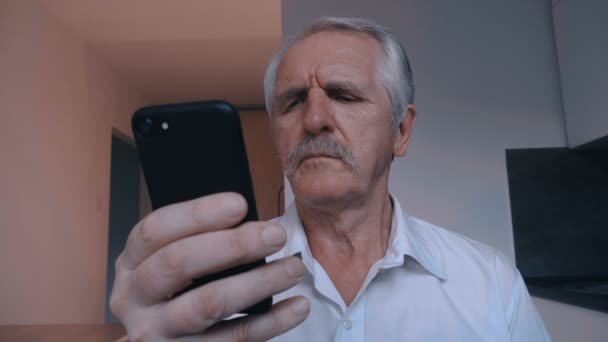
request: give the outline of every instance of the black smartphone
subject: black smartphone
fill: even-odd
[[[240,193],[248,201],[248,210],[243,222],[258,220],[253,189],[239,115],[238,111],[228,102],[216,100],[202,102],[164,105],[141,108],[133,114],[131,123],[143,172],[153,209],[215,193],[230,191]],[[263,259],[252,263],[239,266],[194,280],[192,285],[175,295],[179,295],[191,289],[215,280],[250,270],[265,263]],[[246,314],[267,312],[273,303],[271,297],[241,312]]]

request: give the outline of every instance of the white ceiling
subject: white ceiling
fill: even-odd
[[[94,53],[104,60],[150,104],[221,98],[237,104],[263,104],[262,78],[266,63],[279,44],[281,35],[281,19],[280,0],[132,0],[128,1],[110,0],[41,0],[52,15],[74,32]]]

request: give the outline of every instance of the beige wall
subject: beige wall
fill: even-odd
[[[37,1],[3,0],[0,7],[0,166],[0,324],[87,323],[102,323],[104,314],[110,165],[111,130],[113,126],[128,134],[130,114],[143,102],[81,43],[51,17]]]
[[[271,133],[267,113],[264,111],[240,111],[244,139],[247,147],[247,151],[250,170],[252,177],[258,212],[258,216],[260,220],[268,220],[279,215],[278,209],[279,201],[279,192],[283,184],[283,176],[280,161],[276,154],[272,145]]]

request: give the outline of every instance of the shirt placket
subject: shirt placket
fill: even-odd
[[[365,296],[361,296],[346,310],[337,326],[334,341],[337,342],[361,342],[365,341],[365,310],[366,302]]]

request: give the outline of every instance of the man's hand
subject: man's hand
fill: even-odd
[[[168,206],[155,211],[138,223],[131,231],[124,250],[115,262],[115,280],[110,302],[110,309],[123,323],[132,341],[166,340],[199,341],[203,336],[205,341],[264,341],[293,328],[304,320],[309,312],[309,302],[303,297],[290,298],[274,305],[271,311],[265,314],[248,316],[227,321],[222,320],[272,295],[290,288],[304,277],[304,267],[300,259],[293,257],[284,258],[253,270],[209,283],[169,300],[172,295],[189,285],[192,279],[260,259],[281,249],[286,242],[286,234],[283,228],[276,224],[264,222],[250,222],[229,230],[241,221],[247,212],[247,202],[239,195],[232,193],[222,193]]]

